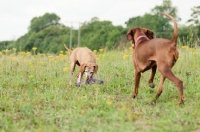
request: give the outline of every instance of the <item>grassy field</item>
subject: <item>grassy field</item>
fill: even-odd
[[[79,132],[143,132],[195,132],[200,131],[200,49],[191,49],[185,46],[179,48],[180,56],[176,64],[173,68],[173,72],[184,82],[184,88],[185,104],[181,106],[178,105],[179,93],[177,88],[170,80],[165,80],[163,92],[155,105],[152,105],[150,102],[156,94],[160,76],[158,71],[155,77],[156,88],[150,89],[147,82],[150,76],[150,71],[143,73],[141,79],[139,93],[136,99],[130,98],[133,91],[134,79],[134,70],[132,62],[132,49],[125,49],[122,51],[95,51],[99,68],[97,76],[98,79],[104,80],[104,85],[87,85],[83,84],[81,87],[69,86],[69,56],[62,52],[58,55],[45,55],[41,54],[33,55],[29,53],[20,52],[16,57],[15,50],[1,52],[0,57],[0,132],[21,132],[25,131],[40,132],[62,132],[60,131]],[[74,76],[74,83],[76,81]]]

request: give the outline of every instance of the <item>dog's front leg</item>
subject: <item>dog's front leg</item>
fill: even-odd
[[[138,92],[139,85],[141,74],[141,73],[136,70],[135,73],[135,85],[134,92],[132,96],[134,98],[137,96]]]
[[[79,73],[77,76],[77,79],[76,86],[80,86],[82,82],[81,79],[83,74],[80,72]]]

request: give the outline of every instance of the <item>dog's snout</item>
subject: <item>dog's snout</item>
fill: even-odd
[[[89,71],[91,70],[87,71],[89,70],[85,70],[86,76],[86,80],[90,79],[92,77],[94,73],[94,71]]]
[[[95,72],[91,71],[84,71],[88,74],[93,74]]]

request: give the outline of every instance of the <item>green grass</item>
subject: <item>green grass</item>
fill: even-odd
[[[81,87],[69,86],[69,67],[68,56],[59,55],[61,56],[29,55],[24,55],[14,56],[13,54],[1,55],[0,60],[0,132],[8,132],[13,131],[17,132],[28,131],[55,132],[66,131],[75,132],[79,131],[90,132],[133,132],[131,131],[141,132],[145,131],[150,132],[161,132],[165,131],[170,132],[177,132],[200,131],[200,81],[200,49],[180,49],[180,55],[179,59],[173,68],[173,72],[184,82],[184,88],[185,104],[181,106],[178,105],[179,94],[178,90],[174,84],[168,80],[165,80],[163,93],[153,106],[150,102],[155,96],[159,81],[159,72],[156,73],[155,80],[156,88],[152,89],[148,87],[148,80],[150,76],[150,70],[142,74],[138,96],[134,99],[131,98],[134,84],[134,69],[131,55],[133,50],[129,50],[121,51],[97,52],[97,60],[99,67],[97,78],[105,81],[103,85],[87,85],[83,84]],[[74,75],[74,85],[76,80]],[[78,68],[76,66],[76,74]]]

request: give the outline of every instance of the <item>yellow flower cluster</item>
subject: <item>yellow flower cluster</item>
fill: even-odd
[[[9,51],[7,48],[6,50],[3,51],[7,54]]]
[[[67,72],[68,71],[68,67],[64,67],[63,70],[63,72]]]
[[[182,49],[188,49],[188,46],[182,46]]]
[[[103,52],[105,50],[101,48],[101,49],[98,50],[101,52]]]
[[[125,54],[122,56],[122,59],[124,59],[128,58],[129,55]]]
[[[197,49],[192,48],[189,48],[188,46],[182,46],[182,49],[187,49],[185,50],[189,51],[194,55],[198,54],[199,53],[195,50]]]
[[[105,102],[109,105],[112,105],[113,102],[109,99],[110,100],[108,100]]]
[[[31,52],[18,52],[18,55],[31,55]]]
[[[94,54],[98,53],[97,52],[97,50],[93,50]]]
[[[33,51],[37,50],[37,47],[33,47],[32,50],[35,50]]]

